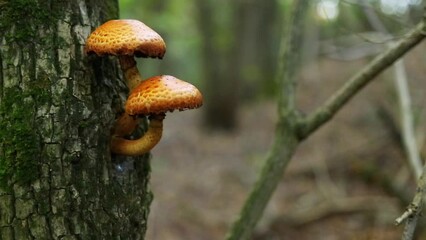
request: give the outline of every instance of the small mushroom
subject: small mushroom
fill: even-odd
[[[121,20],[111,20],[106,22],[93,31],[88,38],[86,42],[85,51],[88,54],[96,54],[100,56],[107,55],[114,55],[119,57],[121,68],[125,76],[127,86],[131,90],[141,82],[141,77],[136,65],[135,57],[149,57],[162,59],[166,50],[166,46],[164,41],[159,34],[138,20],[126,19]]]
[[[149,127],[147,131],[141,138],[134,140],[129,140],[117,135],[112,135],[111,146],[111,151],[117,154],[133,156],[138,156],[148,152],[158,143],[162,136],[163,120],[167,111],[194,109],[202,106],[203,101],[201,93],[196,87],[191,84],[168,75],[151,77],[141,83],[137,87],[133,89],[126,103],[126,113],[132,116],[136,116],[140,115],[149,116]]]

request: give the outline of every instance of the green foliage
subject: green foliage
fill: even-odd
[[[23,184],[29,183],[37,177],[37,159],[40,155],[40,148],[38,139],[34,127],[35,105],[43,102],[47,102],[50,97],[42,88],[33,87],[30,91],[24,92],[16,87],[6,89],[0,105],[0,149],[2,150],[0,153],[0,187],[7,189],[9,180]]]

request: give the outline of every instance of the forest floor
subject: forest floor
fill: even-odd
[[[384,240],[401,239],[402,226],[393,226],[394,221],[401,213],[414,194],[415,183],[407,166],[399,134],[397,101],[395,97],[391,71],[387,71],[360,93],[332,120],[307,139],[298,149],[283,177],[256,230],[253,239],[259,240],[310,239],[367,239]],[[211,240],[222,239],[235,218],[255,181],[258,173],[273,141],[276,117],[276,104],[271,100],[261,100],[245,104],[240,108],[238,128],[232,132],[218,132],[205,130],[201,126],[202,109],[168,114],[164,124],[164,138],[153,151],[151,184],[154,195],[148,226],[147,240]],[[331,60],[322,60],[316,65],[308,66],[300,75],[298,106],[305,112],[311,112],[351,75],[363,65],[365,61],[352,62],[350,65]],[[414,108],[418,112],[424,105],[424,96],[426,71],[417,57],[407,58],[407,63]],[[418,126],[419,137],[424,137],[425,124]],[[419,231],[418,239],[426,239],[425,231]]]

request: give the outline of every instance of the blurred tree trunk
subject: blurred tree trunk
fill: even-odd
[[[277,1],[236,0],[226,1],[198,0],[197,4],[198,8],[198,21],[202,42],[202,55],[204,78],[206,83],[204,89],[206,101],[204,109],[204,124],[209,128],[231,130],[235,128],[237,111],[242,98],[250,101],[265,92],[272,92],[273,81],[275,73],[278,41],[276,41],[279,28],[276,24],[276,19],[278,12]],[[229,5],[224,11],[223,5]]]
[[[143,239],[152,195],[148,188],[149,170],[148,155],[139,159],[110,157],[109,146],[110,129],[127,93],[115,58],[86,57],[83,52],[85,41],[91,31],[106,20],[118,17],[118,4],[116,0],[101,1],[97,0],[85,1],[81,0],[57,1],[33,0],[0,1],[0,220],[0,239]]]
[[[242,99],[247,101],[254,100],[261,95],[276,93],[274,78],[275,80],[276,61],[278,54],[278,41],[282,27],[278,25],[282,24],[279,20],[280,9],[277,1],[237,0],[235,3],[235,26],[234,37],[237,42],[234,48],[238,69],[233,68],[237,73],[237,77],[245,84],[241,84],[241,95]]]
[[[239,79],[235,77],[235,69],[238,62],[232,61],[236,58],[233,54],[234,41],[231,37],[230,27],[232,14],[226,11],[233,11],[233,8],[218,8],[217,6],[221,4],[230,4],[227,2],[219,2],[211,0],[197,0],[198,12],[198,19],[199,29],[201,33],[203,70],[205,82],[204,91],[205,100],[204,113],[204,125],[208,128],[217,129],[232,130],[236,125],[236,116],[238,104],[238,97],[239,93],[238,84]]]

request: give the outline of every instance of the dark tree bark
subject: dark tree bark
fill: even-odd
[[[127,94],[127,89],[121,80],[122,76],[115,57],[86,57],[83,50],[86,38],[94,28],[107,20],[118,17],[118,4],[116,0],[6,0],[0,2],[0,209],[0,239],[143,239],[152,195],[148,187],[150,166],[148,161],[149,155],[139,158],[119,158],[111,155],[109,149],[110,129],[123,104]]]

